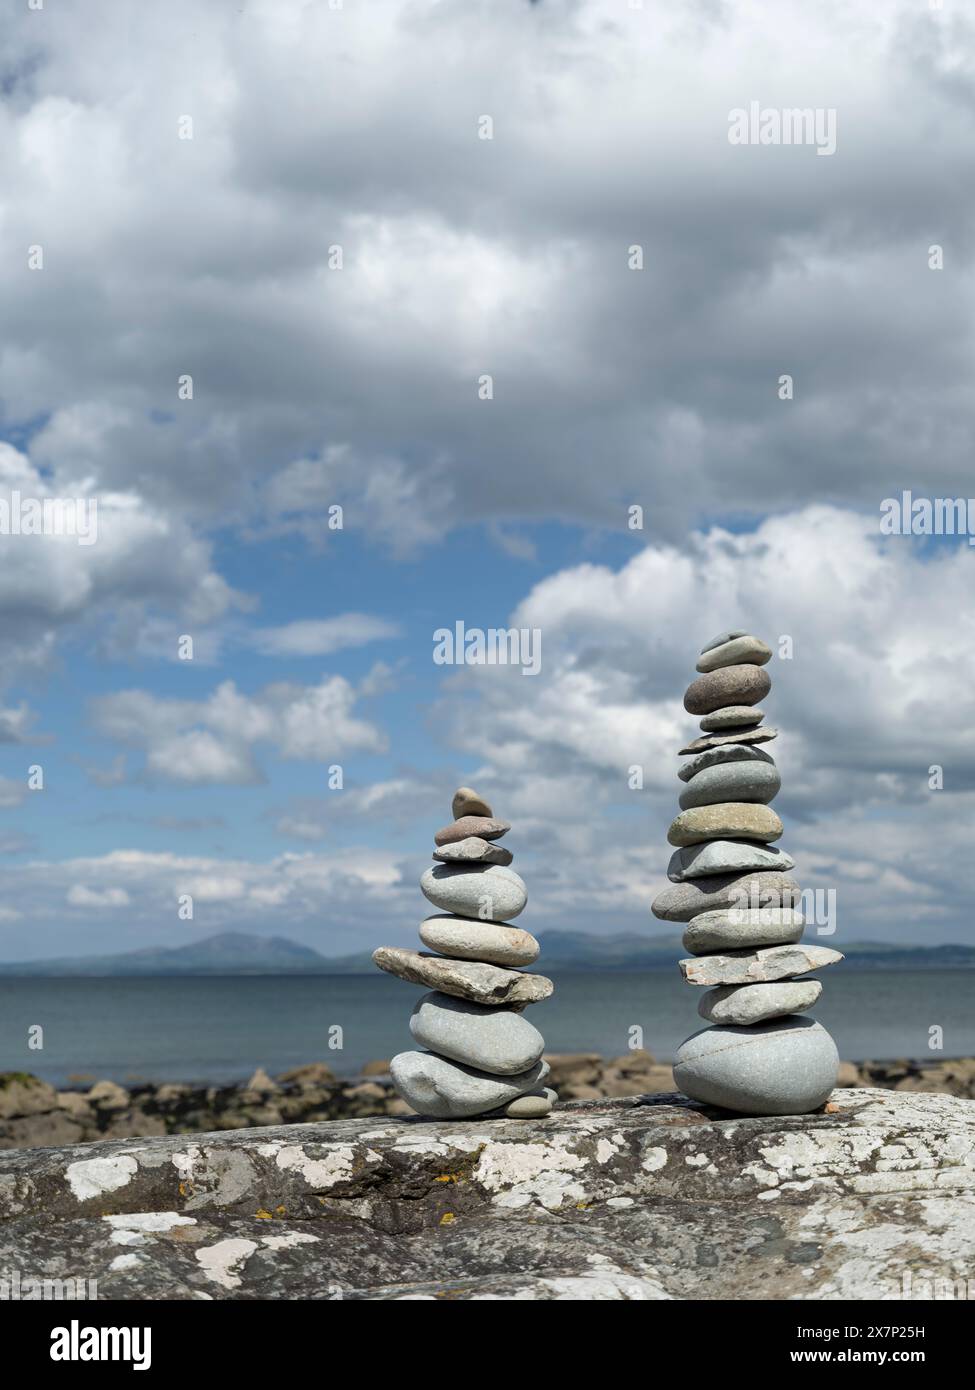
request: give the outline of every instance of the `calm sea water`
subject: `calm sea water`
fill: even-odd
[[[314,1060],[324,1060],[339,1074],[354,1075],[367,1060],[386,1057],[412,1045],[407,1020],[421,989],[378,974],[374,977],[276,977],[161,979],[0,979],[0,1070],[28,1070],[60,1085],[75,1073],[122,1081],[136,1079],[223,1082],[247,1078],[258,1065],[273,1073]],[[975,1055],[975,972],[831,971],[815,1015],[834,1035],[842,1058],[849,1060]],[[530,1010],[551,1051],[592,1051],[611,1057],[627,1050],[631,1026],[643,1029],[643,1045],[658,1058],[670,1060],[679,1041],[704,1024],[696,1014],[698,991],[680,983],[670,971],[575,973],[555,976],[555,996]],[[929,1029],[937,1024],[945,1032],[943,1053],[929,1053]],[[43,1028],[43,1050],[28,1048],[28,1030],[36,1024]],[[330,1028],[341,1028],[341,1050],[329,1048]]]

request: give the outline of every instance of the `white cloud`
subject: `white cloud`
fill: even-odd
[[[147,772],[153,777],[177,783],[243,785],[260,781],[262,775],[254,759],[255,747],[263,744],[284,758],[326,761],[348,751],[382,752],[386,745],[385,735],[374,725],[354,715],[358,692],[343,676],[331,676],[312,687],[278,682],[267,686],[251,697],[240,692],[233,681],[223,681],[206,700],[193,701],[164,698],[139,689],[98,697],[92,703],[93,718],[100,731],[123,742],[145,747]]]
[[[130,901],[129,895],[124,888],[113,887],[101,889],[92,889],[82,884],[76,884],[69,889],[65,899],[72,906],[92,908],[115,907],[129,906]]]
[[[300,620],[275,628],[259,628],[252,631],[250,639],[261,654],[268,656],[326,656],[342,649],[361,646],[380,639],[399,636],[399,625],[384,619],[361,613],[347,613],[330,618],[318,620]]]

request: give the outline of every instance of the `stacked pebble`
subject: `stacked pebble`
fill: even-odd
[[[510,868],[512,853],[496,843],[510,828],[473,789],[461,787],[452,800],[453,823],[436,833],[435,864],[421,876],[421,891],[442,914],[429,917],[419,925],[420,940],[436,954],[388,947],[377,948],[372,958],[381,969],[431,990],[416,1003],[409,1026],[416,1043],[429,1050],[404,1052],[393,1058],[389,1068],[398,1094],[418,1113],[435,1118],[459,1118],[485,1114],[532,1119],[549,1114],[557,1093],[541,1085],[550,1068],[542,1058],[544,1037],[521,1013],[528,1004],[550,996],[553,982],[518,968],[532,964],[540,952],[537,940],[525,930],[508,925],[525,907],[528,895],[522,878]]]
[[[798,978],[843,958],[834,949],[799,945],[804,926],[798,885],[789,875],[795,860],[770,844],[782,835],[782,822],[769,805],[781,786],[774,759],[758,745],[774,740],[778,731],[761,725],[764,714],[756,706],[772,686],[764,667],[773,653],[763,641],[742,630],[722,633],[704,646],[696,668],[701,674],[685,691],[684,708],[701,718],[702,734],[679,752],[692,757],[677,773],[686,784],[667,840],[676,847],[667,872],[672,884],[651,905],[656,917],[687,923],[682,942],[693,958],[679,962],[688,983],[712,986],[700,1000],[698,1013],[714,1025],[692,1034],[678,1049],[674,1069],[675,1083],[693,1099],[749,1114],[802,1114],[822,1106],[835,1085],[839,1063],[835,1043],[819,1023],[799,1013],[815,1004],[823,988],[817,980]]]

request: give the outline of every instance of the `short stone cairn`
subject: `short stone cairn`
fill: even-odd
[[[419,1114],[433,1118],[462,1118],[478,1115],[532,1119],[548,1114],[557,1094],[542,1084],[548,1072],[542,1034],[522,1014],[527,1005],[552,995],[552,981],[522,970],[536,960],[540,947],[533,935],[508,923],[525,909],[528,894],[522,878],[510,868],[512,853],[496,843],[510,828],[473,789],[461,787],[452,798],[453,822],[435,834],[434,865],[421,876],[420,889],[440,913],[423,920],[418,931],[427,952],[381,946],[372,956],[380,969],[431,990],[419,999],[410,1018],[410,1032],[423,1051],[406,1051],[393,1058],[389,1068],[398,1094]]]

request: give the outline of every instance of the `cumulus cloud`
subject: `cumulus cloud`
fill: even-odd
[[[935,459],[946,490],[969,486],[973,191],[969,166],[971,15],[894,0],[880,9],[781,0],[772,26],[761,0],[631,10],[615,1],[418,6],[407,0],[344,9],[270,1],[202,10],[195,0],[132,7],[111,0],[94,26],[79,5],[59,6],[57,26],[24,9],[10,21],[0,147],[3,213],[10,245],[45,245],[43,272],[3,261],[5,413],[12,422],[47,420],[29,443],[34,463],[139,499],[156,524],[291,526],[325,539],[324,506],[343,503],[349,525],[398,551],[435,541],[449,525],[553,518],[623,528],[627,503],[642,502],[655,535],[729,511],[751,517],[809,501],[811,473],[820,498],[871,506]],[[839,146],[829,159],[806,147],[730,146],[728,112],[755,99],[766,105],[836,108]],[[228,602],[201,554],[179,582],[205,611]],[[124,567],[164,585],[177,575],[128,551]],[[931,242],[945,246],[945,271],[927,269]],[[795,400],[778,400],[780,374],[794,376]],[[494,400],[477,399],[480,374],[494,377]],[[193,375],[193,399],[177,399],[177,380]],[[630,246],[643,248],[643,271],[627,269]],[[493,118],[493,140],[477,138],[482,115]],[[192,140],[177,138],[181,116],[193,118]]]
[[[206,700],[176,700],[135,689],[98,697],[92,703],[93,718],[100,731],[113,738],[145,749],[145,773],[152,778],[189,785],[213,784],[242,785],[263,780],[255,755],[256,746],[265,745],[283,758],[325,761],[348,751],[380,752],[386,747],[386,736],[377,726],[355,715],[358,690],[342,676],[332,676],[311,687],[279,682],[264,687],[252,697],[241,692],[233,681],[223,681]]]
[[[894,937],[924,922],[958,934],[975,881],[965,869],[948,881],[938,867],[966,833],[968,803],[975,794],[975,733],[960,715],[975,677],[975,646],[965,636],[975,556],[963,540],[930,551],[910,539],[881,539],[875,518],[813,505],[736,534],[717,527],[694,535],[685,549],[651,544],[619,568],[587,564],[569,567],[538,583],[511,616],[511,624],[542,631],[542,673],[528,682],[515,667],[469,667],[452,676],[439,708],[456,744],[480,756],[486,768],[478,782],[500,813],[516,820],[540,860],[547,903],[574,909],[647,900],[662,882],[670,851],[663,840],[679,794],[677,751],[697,729],[680,700],[701,646],[720,630],[740,625],[765,636],[777,653],[769,668],[774,688],[762,705],[782,735],[770,748],[783,772],[783,788],[774,804],[787,821],[786,844],[820,886],[841,885],[848,927]],[[944,790],[929,789],[929,769],[943,768]],[[643,791],[627,787],[634,766],[643,772]]]
[[[327,619],[295,621],[276,628],[258,628],[252,631],[250,640],[262,655],[287,657],[294,656],[326,656],[343,649],[361,646],[380,639],[399,636],[400,628],[396,623],[370,615],[359,613],[346,613]]]

